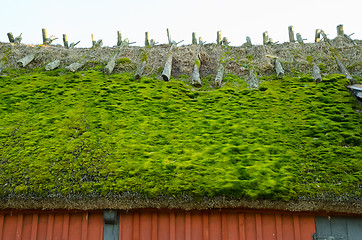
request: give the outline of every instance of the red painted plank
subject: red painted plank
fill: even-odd
[[[203,215],[198,212],[192,212],[191,215],[191,239],[195,240],[193,239],[201,240],[203,236],[203,229],[202,216]]]
[[[271,214],[263,214],[261,215],[262,229],[262,235],[263,239],[277,240],[276,239],[276,231],[275,216]]]
[[[36,240],[37,238],[38,221],[38,214],[36,213],[34,214],[33,215],[32,225],[31,236],[31,240]]]
[[[141,228],[140,235],[140,240],[151,240],[152,236],[152,213],[150,212],[144,212],[140,214],[140,230]]]
[[[295,215],[293,217],[294,234],[294,239],[297,240],[301,240],[300,237],[300,231],[299,216]]]
[[[3,238],[3,233],[4,219],[4,214],[0,214],[0,240],[4,239]]]
[[[203,226],[203,240],[209,240],[209,216],[207,212],[205,213],[203,213],[203,220],[202,218]]]
[[[242,240],[246,240],[245,233],[245,218],[243,213],[239,213],[238,216],[239,233],[239,239]]]
[[[276,230],[276,239],[281,240],[283,240],[282,223],[282,219],[280,214],[276,214],[275,216]]]
[[[238,240],[239,238],[238,218],[238,214],[235,212],[229,212],[231,213],[226,213],[227,225],[227,238],[225,239],[234,240]]]
[[[169,212],[164,211],[160,211],[158,217],[158,240],[169,240],[170,234],[170,217]]]
[[[46,238],[47,240],[51,240],[53,239],[53,235],[54,219],[54,214],[49,214],[48,218],[47,233]]]
[[[18,214],[17,224],[16,235],[16,240],[18,240],[22,239],[22,235],[23,223],[23,214]]]
[[[262,230],[262,223],[261,214],[259,213],[258,212],[255,216],[256,232],[256,240],[261,240],[263,239]]]
[[[227,214],[225,213],[220,212],[221,216],[221,220],[222,236],[222,240],[227,240],[228,238],[228,229],[227,218]]]
[[[69,214],[64,214],[63,221],[63,227],[62,236],[62,240],[68,240],[69,223]]]
[[[222,238],[222,230],[221,226],[222,226],[221,220],[221,216],[220,212],[213,211],[210,213],[209,220],[210,239],[211,240],[221,240]]]
[[[139,212],[135,212],[133,215],[133,240],[137,240],[141,239],[139,237],[140,228],[139,227],[140,221]]]
[[[177,239],[175,237],[176,233],[175,222],[175,213],[176,212],[172,211],[170,213],[170,226],[169,224],[170,232],[170,238],[168,239],[173,240]]]
[[[256,221],[255,214],[251,213],[246,213],[245,216],[245,239],[249,240],[250,239],[256,239]]]
[[[312,237],[313,233],[316,233],[315,222],[315,217],[313,216],[300,216],[300,224],[301,228],[300,235],[300,239],[304,240],[305,239],[311,239],[311,235]]]
[[[282,216],[282,229],[283,239],[294,239],[294,231],[292,215],[288,215],[284,214]]]
[[[175,216],[176,232],[176,239],[185,239],[185,213],[183,212],[175,212]]]
[[[87,240],[88,238],[88,214],[86,211],[84,214],[83,212],[82,227],[82,232],[81,236],[82,238],[80,239],[84,240]]]
[[[158,211],[157,213],[156,211],[152,213],[152,240],[157,240],[158,234]]]
[[[186,212],[185,221],[185,240],[191,240],[191,216],[190,212]]]

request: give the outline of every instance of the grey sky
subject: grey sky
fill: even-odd
[[[283,0],[265,1],[203,0],[199,1],[195,0],[174,1],[170,0],[130,0],[126,1],[106,0],[69,0],[55,1],[33,0],[1,0],[0,14],[0,42],[8,42],[6,33],[11,32],[16,36],[23,32],[23,43],[32,44],[42,44],[41,28],[47,28],[48,35],[54,35],[59,38],[54,44],[62,44],[62,34],[66,33],[70,42],[82,41],[80,46],[87,47],[91,46],[91,34],[93,33],[96,39],[103,39],[104,45],[111,46],[116,45],[116,31],[121,31],[124,37],[142,46],[144,42],[144,32],[148,31],[151,38],[161,43],[167,43],[166,28],[170,29],[172,39],[177,41],[184,40],[185,45],[191,43],[191,33],[195,32],[207,42],[215,42],[217,30],[221,30],[223,36],[227,36],[232,45],[240,45],[245,42],[246,36],[250,36],[253,43],[262,44],[262,32],[268,31],[271,38],[275,41],[283,42],[288,41],[288,25],[294,25],[295,33],[299,32],[309,42],[313,42],[315,29],[321,28],[332,38],[336,36],[336,26],[343,23],[346,34],[356,33],[351,37],[362,40],[362,33],[359,0],[350,0],[338,1],[334,0],[324,1],[317,0],[291,1]]]

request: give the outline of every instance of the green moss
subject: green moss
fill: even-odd
[[[59,70],[46,72],[39,69],[31,72],[8,71],[7,76],[0,76],[0,193],[1,197],[11,196],[15,194],[49,196],[56,194],[75,194],[99,196],[129,191],[136,192],[152,197],[160,195],[177,196],[188,194],[198,198],[205,196],[227,196],[235,198],[293,200],[301,198],[346,196],[350,198],[361,198],[362,169],[361,162],[362,116],[356,110],[358,106],[345,87],[348,80],[342,75],[327,76],[322,83],[315,84],[308,75],[300,78],[285,77],[282,81],[273,76],[263,77],[259,90],[248,89],[244,79],[229,74],[225,76],[227,83],[223,88],[213,90],[204,86],[197,92],[184,82],[173,79],[167,83],[154,78],[143,77],[140,81],[134,81],[131,73],[115,74],[108,76],[96,71],[69,73]],[[215,79],[213,75],[201,79],[206,83]]]
[[[132,63],[132,61],[128,58],[121,58],[117,61],[117,65],[120,64]]]
[[[199,69],[201,64],[199,59],[196,59],[194,64],[195,64]]]
[[[307,58],[306,58],[308,63],[311,65],[313,65],[313,57],[311,56],[307,56]]]

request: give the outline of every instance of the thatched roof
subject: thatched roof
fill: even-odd
[[[136,80],[131,73],[122,73],[106,76],[99,69],[70,73],[61,69],[48,72],[42,69],[30,70],[6,69],[0,79],[0,208],[56,208],[89,209],[118,208],[123,209],[152,207],[159,208],[182,208],[187,209],[235,207],[268,208],[301,211],[329,211],[361,213],[362,151],[362,124],[361,109],[345,87],[350,82],[342,75],[325,75],[322,83],[315,83],[309,75],[289,76],[279,80],[273,75],[261,77],[259,89],[249,89],[243,77],[231,74],[226,75],[224,87],[218,89],[212,88],[212,76],[202,78],[204,85],[201,89],[192,89],[185,75],[165,83],[153,75]],[[354,74],[357,80],[362,76]]]

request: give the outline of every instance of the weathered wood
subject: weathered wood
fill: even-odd
[[[247,36],[246,39],[246,45],[247,47],[251,47],[252,45],[250,37]]]
[[[196,45],[197,43],[197,41],[196,32],[192,32],[192,44]]]
[[[156,45],[156,43],[154,39],[151,39],[150,41],[150,45],[151,47]]]
[[[283,69],[282,66],[281,62],[277,59],[275,59],[275,65],[277,76],[277,77],[281,79],[282,78],[284,77],[284,73],[285,74]]]
[[[217,31],[217,37],[216,41],[218,45],[221,45],[222,44],[222,40],[221,31]]]
[[[201,82],[199,70],[200,70],[200,60],[198,59],[196,60],[195,60],[193,73],[192,76],[191,84],[196,87],[200,87],[202,86],[202,82]]]
[[[269,44],[269,39],[268,32],[266,31],[264,32],[263,33],[263,45],[265,45]]]
[[[322,29],[320,33],[322,35],[324,40],[328,45],[332,46],[332,45],[329,39],[326,34]]]
[[[75,43],[73,41],[69,46],[69,48],[72,49],[78,44],[81,42],[79,41]]]
[[[109,75],[110,74],[112,73],[114,68],[116,64],[116,61],[119,55],[119,54],[123,48],[129,45],[129,40],[127,39],[125,39],[121,44],[119,48],[118,48],[113,56],[109,59],[107,64],[104,69],[104,72]]]
[[[66,34],[63,34],[63,41],[64,47],[68,49],[69,48],[68,39]]]
[[[111,74],[114,68],[116,63],[116,59],[118,54],[117,53],[112,56],[111,57],[108,61],[108,62],[104,69],[104,72],[109,75],[110,74]]]
[[[6,65],[3,61],[0,61],[0,73],[5,69]]]
[[[117,46],[121,46],[122,40],[122,33],[119,31],[117,31]]]
[[[320,34],[321,36],[321,31],[323,30],[319,29],[316,29],[315,32],[315,42],[320,42],[321,37]]]
[[[322,82],[322,78],[321,76],[320,69],[316,63],[314,63],[313,66],[313,78],[315,82]]]
[[[206,42],[204,42],[202,37],[199,37],[199,44],[204,44]]]
[[[22,40],[22,32],[20,35],[15,38],[14,43],[15,44],[20,44]]]
[[[8,33],[7,34],[8,38],[10,43],[14,43],[14,41],[15,41],[12,33],[10,32]]]
[[[227,37],[224,37],[222,41],[222,45],[227,46],[229,45],[229,42]]]
[[[340,36],[344,36],[344,33],[343,24],[341,24],[337,26],[337,35]]]
[[[342,62],[339,58],[335,49],[332,45],[330,41],[324,31],[322,29],[321,33],[324,39],[330,47],[330,49],[332,52],[332,54],[336,61],[343,75],[345,75],[348,80],[353,84],[357,83],[356,82],[356,81],[350,74]]]
[[[42,33],[43,45],[47,45],[47,39],[48,39],[47,35],[47,31],[44,27],[42,30]]]
[[[294,27],[293,26],[289,26],[288,29],[289,37],[289,41],[294,43],[295,42],[294,33]]]
[[[45,67],[46,70],[48,71],[53,70],[59,67],[60,65],[60,60],[55,60],[55,61],[48,63]]]
[[[162,77],[164,81],[169,81],[170,79],[172,67],[172,62],[173,56],[172,56],[174,48],[176,47],[176,43],[174,42],[172,42],[172,44],[168,53],[167,56],[164,68],[162,73]]]
[[[18,64],[20,64],[23,66],[21,67],[26,67],[29,63],[35,59],[35,53],[31,53],[29,54],[23,58],[19,60],[18,59]]]
[[[225,68],[225,64],[222,62],[220,62],[217,72],[215,80],[215,84],[217,87],[221,87],[224,74]]]
[[[141,61],[137,68],[137,70],[135,74],[135,79],[140,79],[143,73],[147,62],[144,60],[145,61]]]
[[[300,44],[304,44],[303,39],[300,33],[297,33],[296,35],[298,43]]]
[[[249,72],[249,76],[248,87],[252,89],[256,89],[259,88],[259,80],[256,75],[255,71],[252,68]]]
[[[342,62],[339,58],[334,52],[333,54],[335,59],[343,75],[345,75],[348,80],[353,84],[357,83],[356,82],[356,81],[350,74]]]
[[[149,46],[150,44],[149,37],[149,33],[147,32],[145,32],[145,46]]]
[[[94,34],[91,34],[92,46],[93,48],[95,46],[96,42],[95,37],[94,39]]]
[[[84,61],[80,62],[77,62],[73,63],[66,67],[64,68],[69,71],[74,72],[81,68],[81,67],[85,65],[86,62]]]
[[[169,45],[172,45],[171,37],[168,27],[167,29],[167,36]]]

